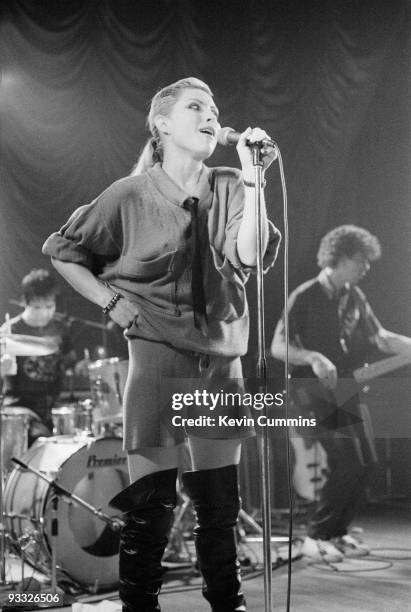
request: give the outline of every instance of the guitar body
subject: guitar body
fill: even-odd
[[[318,500],[322,488],[326,482],[328,477],[328,465],[326,452],[320,442],[315,440],[309,440],[299,436],[294,432],[290,432],[290,441],[292,445],[294,453],[293,486],[296,493],[305,500],[311,502]]]
[[[333,435],[337,432],[355,439],[355,449],[361,461],[366,464],[377,463],[378,459],[375,447],[371,417],[367,406],[359,397],[359,393],[367,382],[377,377],[394,370],[410,362],[409,356],[395,355],[355,370],[346,377],[340,373],[336,391],[326,390],[313,375],[310,368],[297,368],[294,373],[299,375],[290,381],[290,393],[294,412],[304,417],[315,417],[323,435]],[[306,500],[312,502],[319,499],[320,492],[328,478],[329,470],[326,451],[319,440],[306,436],[301,436],[292,428],[290,432],[290,440],[294,451],[295,459],[293,474],[293,485],[296,493]]]

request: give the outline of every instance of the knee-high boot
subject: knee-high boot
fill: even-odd
[[[183,473],[183,484],[188,494],[192,499],[197,518],[197,525],[194,530],[195,541],[198,564],[204,580],[203,585],[203,595],[210,604],[213,612],[242,612],[246,610],[245,599],[241,591],[240,565],[237,556],[236,526],[240,505],[238,482],[237,466],[232,465],[221,468]]]
[[[120,579],[119,594],[123,604],[123,612],[159,612],[158,596],[161,587],[163,571],[161,561],[167,542],[168,534],[173,521],[173,511],[176,505],[176,483],[177,469],[171,469],[150,474],[138,480],[122,491],[110,501],[110,505],[122,511],[124,523],[120,535],[120,548],[119,571]]]

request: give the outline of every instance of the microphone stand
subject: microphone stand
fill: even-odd
[[[51,538],[51,593],[54,595],[59,593],[57,585],[57,548],[58,526],[58,501],[59,497],[66,498],[75,502],[86,509],[101,520],[110,526],[113,531],[119,531],[125,522],[116,517],[111,517],[63,487],[40,471],[12,456],[11,460],[20,467],[33,473],[40,478],[47,482],[50,486],[52,493]],[[68,602],[65,596],[64,605]],[[60,604],[63,605],[63,598]],[[53,602],[54,607],[57,604]]]
[[[15,457],[12,457],[11,460],[22,468],[31,472],[48,483],[52,489],[53,493],[61,497],[65,497],[77,503],[86,509],[98,518],[110,526],[115,531],[119,530],[125,523],[117,517],[111,517],[95,507],[88,503],[83,499],[66,489],[50,478],[44,473],[34,468],[30,465]]]
[[[257,314],[258,336],[258,354],[256,368],[256,376],[259,392],[266,394],[267,388],[267,371],[265,341],[264,314],[263,254],[262,204],[261,200],[263,177],[262,171],[263,165],[260,143],[256,143],[251,146],[253,157],[255,192],[256,233],[257,253]],[[260,442],[260,469],[262,504],[263,542],[264,576],[264,612],[272,612],[272,572],[270,487],[269,446],[268,427],[262,427]],[[266,405],[260,414],[266,415]]]

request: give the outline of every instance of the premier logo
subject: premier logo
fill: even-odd
[[[126,456],[120,456],[116,454],[112,457],[98,457],[95,455],[89,455],[87,463],[87,468],[97,468],[124,465],[126,464]]]

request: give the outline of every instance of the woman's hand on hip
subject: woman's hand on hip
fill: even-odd
[[[113,308],[109,313],[110,318],[124,329],[130,327],[139,313],[137,305],[126,298],[122,297],[117,302]]]

